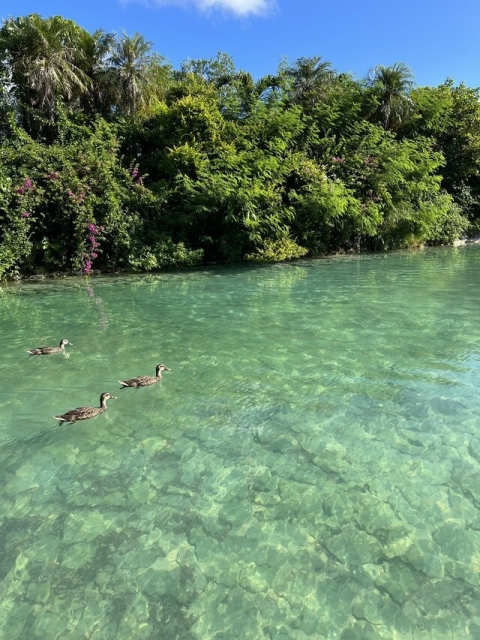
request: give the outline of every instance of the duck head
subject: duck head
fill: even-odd
[[[164,365],[162,364],[158,364],[156,368],[156,375],[158,376],[160,372],[165,371],[170,371],[170,369]]]
[[[105,402],[108,399],[117,399],[117,397],[107,392],[103,392],[105,393],[102,393],[100,399],[101,403]]]

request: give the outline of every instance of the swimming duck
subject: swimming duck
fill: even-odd
[[[107,407],[106,403],[107,399],[116,399],[116,397],[107,392],[103,392],[100,397],[100,407],[79,407],[69,411],[64,414],[57,416],[52,416],[61,422],[74,422],[97,416],[105,411]]]
[[[148,376],[140,376],[136,377],[123,381],[117,381],[124,387],[131,387],[136,388],[144,386],[148,386],[158,382],[162,377],[162,371],[169,371],[171,370],[162,364],[158,364],[156,368],[156,377]]]
[[[65,345],[69,345],[74,346],[66,339],[61,339],[59,347],[43,347],[35,348],[31,350],[27,350],[30,355],[44,355],[64,352]]]

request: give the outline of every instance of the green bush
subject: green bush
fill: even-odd
[[[300,246],[295,242],[289,238],[286,238],[278,240],[266,240],[263,246],[257,248],[255,252],[245,256],[246,260],[257,262],[275,262],[298,258],[305,256],[309,251],[305,248]]]
[[[203,249],[192,250],[187,248],[182,241],[176,244],[171,239],[167,239],[158,243],[152,247],[138,247],[138,251],[129,256],[129,265],[133,270],[142,271],[148,271],[165,268],[184,267],[191,267],[201,264],[203,260]]]

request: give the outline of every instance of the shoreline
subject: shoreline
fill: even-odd
[[[40,272],[32,274],[17,274],[0,281],[0,285],[28,282],[39,282],[49,280],[56,280],[81,277],[87,279],[92,277],[124,275],[146,275],[156,273],[172,273],[205,267],[223,266],[225,263],[218,263],[201,264],[194,267],[177,268],[151,271],[132,271],[128,269],[121,268],[115,269],[94,269],[87,275],[82,272],[77,270],[61,272],[60,271],[44,272]],[[440,245],[431,245],[425,244],[415,248],[415,250],[428,248],[451,247],[464,247],[470,245],[480,245],[480,234],[476,236],[461,238],[454,241],[450,244]],[[317,259],[328,258],[333,256],[352,255],[353,251],[338,252],[312,256],[306,256],[301,258],[283,261],[284,262],[297,262],[303,259]],[[387,252],[381,251],[359,251],[354,253],[358,255],[364,255],[380,253],[383,254],[398,251],[404,251],[409,249],[393,249]],[[261,264],[278,264],[282,261],[274,262],[256,263],[258,267]],[[250,261],[244,261],[235,264],[239,265],[254,264]]]

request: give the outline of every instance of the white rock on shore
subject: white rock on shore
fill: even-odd
[[[453,246],[463,246],[469,244],[480,244],[480,235],[475,235],[477,236],[461,238],[453,242]]]

